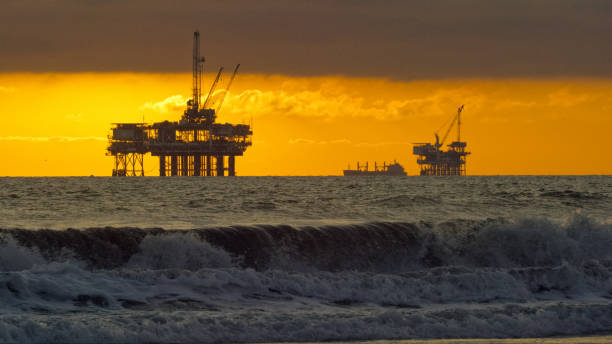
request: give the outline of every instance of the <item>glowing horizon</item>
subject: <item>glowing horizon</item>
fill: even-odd
[[[245,74],[238,76],[218,118],[218,122],[243,123],[253,122],[253,144],[237,162],[237,175],[340,175],[349,163],[353,167],[356,161],[382,162],[397,159],[411,176],[418,173],[411,142],[433,142],[433,134],[455,114],[457,107],[464,103],[462,135],[472,153],[467,160],[468,175],[531,174],[612,174],[612,162],[606,158],[607,133],[612,126],[612,79],[578,78],[500,79],[450,79],[399,81],[377,78],[359,78],[338,76],[308,77]],[[1,176],[110,176],[113,158],[106,156],[106,143],[111,123],[172,121],[179,120],[191,91],[190,74],[104,73],[0,73],[0,109],[5,123],[0,129],[0,145],[5,162],[0,169]],[[156,175],[156,160],[148,158],[144,162],[147,175]]]

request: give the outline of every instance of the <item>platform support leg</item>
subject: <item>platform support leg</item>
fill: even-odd
[[[178,161],[177,156],[173,155],[172,157],[171,155],[171,176],[177,176],[178,174]]]
[[[228,176],[235,176],[235,156],[229,156],[228,159]]]
[[[225,171],[224,164],[224,156],[222,155],[220,155],[216,157],[216,166],[217,176],[219,177],[224,176],[224,169]]]
[[[201,155],[194,155],[193,160],[193,175],[196,176],[200,176],[201,174],[201,163],[202,159]]]
[[[166,176],[166,171],[165,169],[166,165],[165,160],[165,156],[161,155],[163,156],[159,156],[159,176]]]
[[[184,155],[182,156],[181,157],[181,176],[187,176],[188,174],[188,156]]]
[[[212,156],[208,155],[206,155],[205,158],[205,162],[206,176],[212,176]]]

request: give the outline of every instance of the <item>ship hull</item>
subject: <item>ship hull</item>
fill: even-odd
[[[404,172],[396,171],[398,172],[380,171],[369,171],[349,170],[344,170],[343,172],[344,176],[404,176],[408,175]]]

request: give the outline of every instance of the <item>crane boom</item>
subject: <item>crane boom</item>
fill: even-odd
[[[461,126],[461,118],[460,116],[462,111],[464,107],[464,105],[463,105],[458,109],[457,120],[457,142],[461,142],[461,136],[460,132]]]
[[[211,86],[211,88],[202,106],[203,109],[206,109],[211,98],[212,94],[216,88],[218,83],[221,76],[221,74],[224,68],[222,67],[220,67],[217,75]]]
[[[232,84],[235,77],[240,66],[240,64],[237,64],[231,77],[226,88],[225,87],[225,91],[223,94],[215,111],[216,114],[218,114],[220,110]]]
[[[463,105],[458,108],[458,110],[457,114],[454,118],[447,130],[440,143],[439,142],[439,146],[443,146],[444,143],[453,127],[456,122],[459,122],[458,127],[458,140],[460,140],[460,131],[459,133],[460,127],[460,115],[464,107],[464,105]]]

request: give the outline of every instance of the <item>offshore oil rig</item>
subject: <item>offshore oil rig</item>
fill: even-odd
[[[454,117],[441,141],[437,132],[435,134],[436,141],[435,144],[425,143],[414,143],[413,154],[418,156],[417,162],[420,166],[420,176],[461,176],[466,175],[466,156],[471,153],[465,150],[467,143],[461,140],[461,114],[464,107],[463,105],[458,108],[456,116]],[[456,122],[457,128],[457,140],[448,145],[446,151],[441,149]]]
[[[159,158],[159,176],[215,176],[236,176],[235,157],[242,156],[246,149],[252,145],[252,131],[249,125],[242,124],[216,123],[216,118],[240,65],[237,65],[222,95],[213,94],[218,86],[223,67],[220,68],[203,103],[202,101],[202,83],[204,58],[200,55],[199,32],[195,31],[193,39],[193,96],[189,101],[180,121],[176,122],[165,121],[151,124],[139,123],[114,123],[107,150],[107,155],[114,156],[113,176],[144,176],[144,155],[148,153]]]

